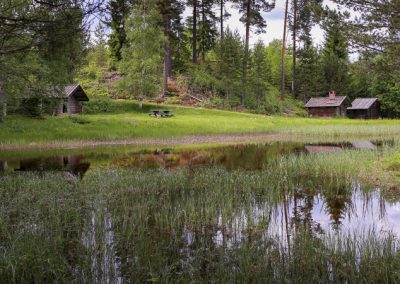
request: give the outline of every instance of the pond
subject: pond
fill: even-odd
[[[392,145],[394,141],[377,141],[359,140],[349,142],[329,143],[272,142],[263,144],[242,144],[227,146],[185,149],[164,148],[151,150],[126,147],[122,151],[117,147],[110,147],[102,149],[85,148],[52,152],[43,151],[33,152],[6,152],[0,153],[0,171],[36,171],[40,172],[47,171],[65,171],[82,178],[89,169],[102,168],[124,168],[141,169],[162,168],[171,170],[188,167],[199,167],[222,166],[227,169],[261,170],[267,160],[274,159],[283,155],[306,153],[310,154],[339,152],[347,149],[370,150],[377,149],[383,145]]]
[[[392,195],[378,184],[365,179],[367,165],[399,148],[398,140],[376,141],[359,140],[337,143],[276,142],[199,148],[139,149],[135,148],[79,149],[51,152],[1,153],[0,195],[3,201],[0,207],[0,250],[0,280],[13,279],[17,282],[92,282],[96,283],[189,282],[268,282],[324,282],[380,282],[383,278],[392,283],[399,281],[400,257],[398,249],[400,234],[400,204],[398,195]]]

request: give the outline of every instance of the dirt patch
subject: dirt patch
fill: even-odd
[[[283,139],[287,140],[289,139],[288,135],[269,133],[255,133],[251,134],[236,134],[214,135],[207,135],[189,136],[173,138],[158,139],[144,138],[118,140],[102,141],[79,141],[63,142],[41,143],[34,143],[19,145],[4,144],[0,146],[0,150],[11,150],[34,149],[67,149],[91,147],[103,146],[120,145],[145,146],[161,146],[206,144],[210,144],[214,143],[219,144],[242,143],[250,143],[274,141]]]

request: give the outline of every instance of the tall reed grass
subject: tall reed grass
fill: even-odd
[[[266,162],[264,169],[259,171],[194,168],[181,169],[176,171],[154,170],[95,170],[82,181],[66,173],[30,173],[8,174],[0,177],[0,283],[28,282],[35,283],[108,282],[196,282],[288,282],[297,283],[330,282],[383,282],[392,283],[400,281],[400,258],[397,238],[371,231],[366,235],[338,235],[335,231],[322,233],[305,221],[294,221],[290,215],[285,225],[276,224],[274,216],[283,216],[287,209],[284,204],[300,194],[307,196],[321,195],[327,198],[340,195],[342,199],[352,194],[354,182],[363,181],[362,186],[367,193],[374,189],[365,176],[375,160],[391,153],[390,147],[379,151],[345,151],[341,153],[316,155],[291,155]]]

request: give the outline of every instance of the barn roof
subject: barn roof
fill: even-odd
[[[336,96],[335,98],[323,97],[318,97],[312,98],[306,103],[305,107],[307,108],[326,107],[337,107],[341,106],[344,101],[345,101],[347,97],[345,96]]]
[[[349,110],[368,109],[377,101],[377,98],[357,98],[352,102],[352,106],[347,109]]]
[[[82,88],[79,84],[71,84],[64,87],[64,94],[66,98],[71,97],[69,96],[74,96],[77,100],[82,101],[89,101],[89,99],[86,94]]]

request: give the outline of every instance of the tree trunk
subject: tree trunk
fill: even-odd
[[[164,47],[164,59],[163,78],[163,96],[166,96],[168,93],[168,80],[171,76],[172,63],[171,54],[171,48],[169,42],[167,42]]]
[[[292,96],[293,98],[297,98],[296,89],[296,52],[297,24],[297,0],[293,0],[293,33],[292,37],[293,45],[293,52],[292,75]]]
[[[285,87],[285,62],[286,42],[286,36],[287,26],[288,8],[288,4],[289,0],[286,0],[285,8],[284,25],[283,37],[282,44],[282,60],[281,64],[282,64],[281,84],[281,90],[280,99],[283,100],[284,100]]]
[[[168,79],[170,78],[172,70],[172,55],[170,43],[170,16],[166,13],[164,16],[164,34],[166,38],[166,41],[164,45],[164,56],[163,77],[163,97],[167,96],[168,90]]]
[[[247,0],[246,5],[246,17],[245,46],[245,50],[243,66],[243,79],[242,83],[243,87],[243,91],[247,91],[247,75],[248,67],[249,49],[250,29],[250,20],[251,14],[250,16],[251,10],[251,0]],[[244,104],[244,97],[243,92],[240,97],[242,107]]]
[[[142,110],[143,108],[143,99],[141,96],[139,99],[139,110]]]
[[[0,98],[1,108],[0,123],[3,123],[4,119],[7,115],[7,96],[5,88],[5,86],[0,84]]]
[[[201,43],[202,61],[204,64],[205,60],[205,38],[204,29],[203,27],[201,38],[202,38]],[[206,20],[205,10],[204,5],[204,0],[202,0],[201,4],[202,6],[202,20],[203,26]]]
[[[224,0],[220,0],[220,33],[221,41],[223,40],[224,36]]]
[[[192,34],[193,38],[192,39],[192,50],[193,52],[192,57],[192,61],[193,63],[197,63],[197,0],[193,0],[193,17]]]

